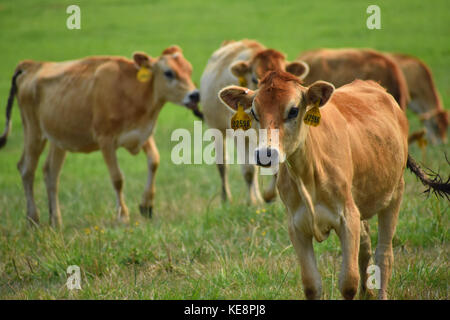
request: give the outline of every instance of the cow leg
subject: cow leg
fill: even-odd
[[[225,134],[223,134],[223,138],[221,142],[219,138],[215,142],[216,158],[216,162],[219,172],[221,180],[222,186],[222,202],[230,201],[231,203],[232,198],[231,193],[229,189],[229,185],[227,173],[227,164],[226,141]]]
[[[249,203],[256,206],[262,204],[263,202],[260,193],[258,181],[258,171],[256,166],[251,164],[243,164],[242,166],[241,164],[242,173],[243,175],[249,190]]]
[[[381,211],[378,215],[378,242],[375,256],[376,264],[380,269],[381,282],[378,297],[380,299],[387,299],[387,289],[389,280],[391,276],[392,267],[394,259],[392,245],[392,240],[394,235],[398,217],[403,193],[404,183],[403,177],[402,177],[396,192],[387,208]]]
[[[115,147],[112,142],[103,142],[99,145],[108,168],[113,186],[116,193],[116,203],[118,214],[118,218],[120,222],[129,223],[129,213],[124,201],[123,191],[122,193],[124,179],[119,167],[118,164]]]
[[[50,222],[51,226],[56,227],[61,227],[62,221],[59,204],[58,195],[59,177],[62,166],[65,158],[66,152],[65,150],[59,148],[51,142],[48,155],[45,163],[43,168],[48,197],[49,210]]]
[[[367,286],[367,281],[368,277],[367,270],[370,260],[371,256],[371,242],[369,226],[369,222],[366,220],[362,220],[360,228],[360,248],[358,260],[359,260],[360,286],[360,299],[369,298],[371,295],[370,291],[368,291]]]
[[[360,241],[360,216],[359,211],[352,201],[345,209],[344,217],[341,221],[340,225],[336,230],[341,243],[342,253],[342,262],[341,273],[339,279],[339,289],[344,298],[348,300],[353,299],[357,291],[359,279],[358,266],[358,260]]]
[[[155,175],[160,162],[160,156],[154,140],[154,136],[150,136],[148,140],[145,143],[142,148],[145,153],[147,157],[148,171],[149,169],[147,184],[145,190],[143,194],[142,201],[139,207],[142,215],[146,217],[151,218],[153,209],[155,190]]]
[[[21,113],[24,132],[24,149],[21,158],[18,163],[17,167],[21,175],[23,185],[27,204],[27,217],[30,225],[39,224],[39,212],[36,206],[34,198],[34,185],[35,171],[38,164],[39,158],[45,146],[46,140],[42,138],[41,133],[34,121],[29,121],[26,113],[21,108]]]
[[[312,240],[312,236],[305,235],[297,230],[291,217],[289,225],[289,235],[294,248],[298,257],[301,269],[301,272],[303,287],[306,298],[310,300],[315,299],[320,299],[322,290],[321,277],[317,267],[314,251]]]
[[[269,185],[265,191],[263,197],[266,202],[272,202],[277,196],[277,174],[274,174]]]

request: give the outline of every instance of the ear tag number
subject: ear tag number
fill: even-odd
[[[231,125],[232,129],[236,130],[241,129],[245,131],[249,129],[251,126],[251,119],[249,115],[245,112],[243,107],[239,102],[238,105],[238,109],[231,119]]]
[[[306,113],[304,119],[304,123],[308,125],[313,126],[315,127],[319,125],[320,123],[321,116],[319,108],[320,100],[315,104],[315,106],[308,111]]]
[[[137,73],[137,80],[144,83],[150,81],[152,74],[151,70],[147,67],[141,67]]]
[[[243,87],[247,87],[247,82],[245,78],[246,77],[241,76],[239,78],[238,76],[239,84],[239,85]]]

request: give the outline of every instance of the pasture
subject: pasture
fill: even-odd
[[[59,194],[64,227],[58,232],[48,227],[47,197],[41,168],[47,151],[41,157],[35,180],[35,196],[41,215],[41,228],[34,230],[27,227],[25,198],[16,165],[23,149],[23,134],[19,111],[15,101],[12,130],[7,144],[0,152],[0,299],[303,299],[299,266],[288,235],[285,209],[280,200],[259,208],[247,206],[247,190],[238,165],[230,165],[230,179],[233,203],[224,205],[220,202],[220,179],[215,165],[176,165],[171,162],[171,150],[176,143],[170,140],[171,132],[179,127],[192,131],[195,118],[187,108],[167,104],[159,115],[155,136],[161,159],[156,180],[156,196],[153,219],[148,220],[140,216],[138,206],[146,182],[147,166],[144,154],[133,156],[123,149],[118,152],[119,162],[125,177],[125,197],[131,216],[127,227],[116,222],[114,194],[106,166],[99,152],[88,154],[68,154],[61,174]],[[194,67],[193,78],[197,84],[209,57],[225,39],[251,38],[285,53],[290,61],[303,50],[321,47],[370,47],[383,51],[408,53],[420,57],[431,67],[446,110],[450,102],[450,21],[449,1],[380,1],[382,30],[368,30],[366,25],[368,1],[250,1],[152,0],[108,1],[0,0],[0,130],[3,132],[4,112],[14,68],[21,59],[61,61],[92,55],[120,55],[130,57],[134,51],[144,51],[155,57],[171,44],[178,44]],[[394,243],[395,264],[388,291],[391,299],[449,299],[449,201],[431,196],[427,198],[421,194],[424,188],[412,173],[405,171],[406,186]],[[333,232],[329,239],[314,245],[323,282],[323,299],[340,299],[337,282],[341,259],[338,238]],[[448,145],[429,146],[423,164],[438,171],[445,177],[450,174],[444,155],[449,150]],[[82,290],[68,291],[66,269],[70,264],[81,267]],[[81,30],[67,30],[66,7],[77,3],[81,9]],[[411,131],[421,128],[417,116],[408,111]],[[376,245],[377,224],[375,218],[371,222],[372,249]],[[418,161],[422,160],[420,149],[414,144],[409,151]],[[265,176],[260,182],[265,185],[269,180]]]

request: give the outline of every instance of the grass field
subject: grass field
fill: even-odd
[[[131,217],[130,226],[119,225],[115,219],[115,201],[107,170],[100,153],[68,155],[61,175],[60,200],[64,226],[60,232],[48,228],[47,198],[41,169],[46,153],[41,158],[35,184],[35,194],[43,226],[35,231],[27,227],[25,216],[25,201],[20,176],[16,168],[23,146],[22,126],[16,102],[13,111],[13,129],[6,147],[0,151],[0,299],[294,299],[303,298],[299,267],[288,236],[286,213],[280,200],[260,209],[246,206],[247,192],[238,165],[231,166],[230,179],[234,202],[228,206],[220,203],[219,176],[214,165],[174,165],[170,160],[171,149],[177,142],[170,142],[170,133],[177,128],[193,129],[194,116],[187,109],[167,104],[160,115],[155,136],[161,156],[161,164],[157,174],[157,192],[153,218],[150,222],[139,215],[138,204],[145,185],[147,171],[144,153],[133,157],[124,150],[118,151],[121,168],[125,176],[125,194]],[[4,112],[12,74],[18,60],[27,59],[59,61],[100,54],[131,56],[133,51],[142,50],[156,57],[170,44],[179,44],[194,67],[193,78],[197,83],[209,57],[224,39],[253,38],[282,51],[292,60],[303,50],[320,47],[372,47],[380,50],[410,53],[423,59],[432,69],[445,106],[450,104],[450,6],[448,1],[322,1],[208,1],[192,0],[68,1],[0,0],[0,130],[3,130]],[[406,189],[394,243],[395,262],[389,293],[392,299],[449,299],[449,205],[447,201],[421,195],[423,188],[411,173],[405,172]],[[337,282],[341,258],[338,238],[333,233],[328,240],[315,246],[323,282],[323,298],[340,299]],[[425,164],[447,176],[450,172],[443,155],[448,145],[428,148]],[[366,29],[366,7],[376,3],[381,7],[382,30]],[[66,287],[66,270],[69,265],[81,266],[82,290],[69,291]],[[79,4],[81,8],[81,30],[68,30],[66,9],[69,4]],[[416,115],[408,112],[412,130],[420,128]],[[373,249],[376,244],[376,218],[371,223]],[[414,145],[409,150],[416,159],[421,160],[420,150]]]

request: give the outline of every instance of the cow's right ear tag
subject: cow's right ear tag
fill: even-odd
[[[247,87],[247,82],[245,77],[241,76],[238,77],[239,83],[239,85],[242,87]]]
[[[231,125],[232,129],[236,130],[241,129],[245,131],[249,129],[251,126],[251,119],[249,115],[245,112],[243,107],[239,102],[238,105],[238,109],[231,119]]]
[[[308,111],[306,113],[304,117],[304,123],[308,125],[316,127],[317,126],[320,124],[321,115],[319,110],[320,100],[315,104],[315,106]]]
[[[144,83],[150,81],[152,74],[151,70],[147,67],[142,67],[138,70],[137,75],[137,80]]]

